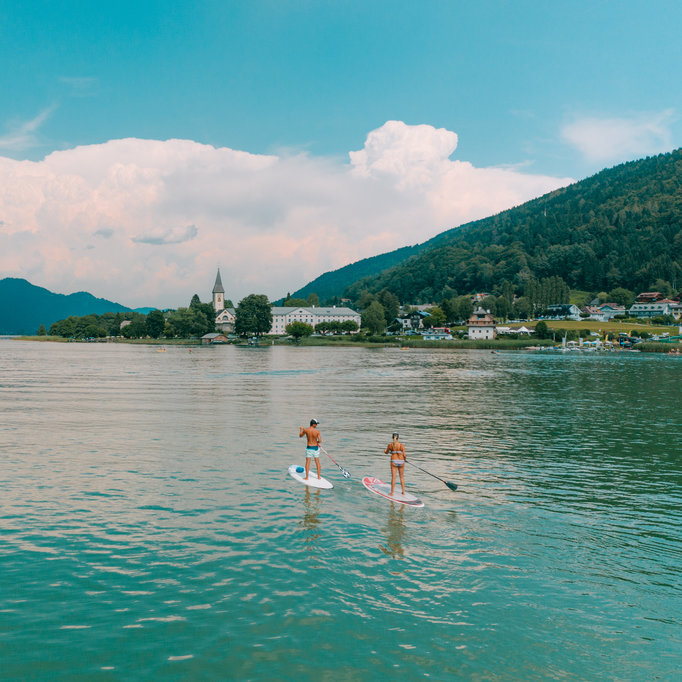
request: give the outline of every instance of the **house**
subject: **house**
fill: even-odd
[[[423,340],[449,340],[453,339],[453,337],[450,329],[446,327],[435,327],[422,333]]]
[[[228,338],[224,334],[218,333],[209,333],[201,336],[201,341],[202,345],[215,344],[219,344],[228,343]]]
[[[403,315],[395,320],[401,324],[403,331],[423,329],[423,320],[430,315],[427,309],[420,309],[408,314]]]
[[[666,300],[660,300],[655,302],[641,303],[635,302],[630,308],[628,312],[631,317],[649,318],[664,315],[671,315],[673,312],[672,304],[675,302],[669,302]]]
[[[485,299],[491,296],[492,294],[485,292],[479,292],[481,293],[476,293],[472,296],[471,300],[473,304],[476,304],[481,302]]]
[[[682,303],[678,300],[663,299],[660,303],[665,303],[669,304],[670,308],[670,314],[678,320],[682,317]]]
[[[625,307],[614,303],[606,303],[596,306],[588,306],[583,308],[583,312],[589,313],[589,318],[600,321],[608,321],[619,315],[627,315],[628,311]]]
[[[638,294],[635,303],[654,303],[661,300],[665,298],[660,292],[645,292]]]
[[[575,304],[554,304],[546,306],[546,317],[557,319],[561,318],[566,319],[580,320],[580,309]]]
[[[342,322],[350,320],[355,322],[360,329],[361,321],[361,314],[347,307],[338,306],[324,307],[315,306],[307,307],[272,306],[272,325],[269,333],[275,335],[286,335],[286,325],[295,321],[303,322],[310,325],[314,328],[318,323],[335,321]]]
[[[473,313],[467,322],[468,334],[468,339],[494,339],[496,336],[496,326],[494,318],[490,312],[479,307]]]

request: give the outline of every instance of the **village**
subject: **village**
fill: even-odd
[[[418,337],[424,341],[445,341],[463,338],[488,341],[503,337],[518,338],[535,336],[540,338],[539,330],[546,328],[547,321],[604,322],[628,319],[645,321],[665,316],[678,322],[682,316],[682,302],[669,299],[659,292],[642,292],[630,307],[611,302],[601,303],[597,300],[582,308],[574,304],[553,304],[546,307],[541,315],[531,320],[514,320],[503,325],[490,312],[479,305],[491,294],[478,292],[471,297],[473,312],[456,327],[433,325],[433,311],[438,307],[434,304],[410,305],[401,306],[397,317],[387,323],[384,333],[390,336]],[[330,329],[353,335],[362,329],[362,314],[346,305],[330,306],[309,305],[305,306],[272,306],[272,323],[268,336],[287,336],[287,327],[293,322],[308,324],[318,336],[324,336]],[[235,333],[236,309],[225,306],[225,292],[219,269],[212,292],[212,302],[216,317],[216,331],[202,336],[202,343],[226,343]],[[615,347],[630,347],[648,336],[633,336],[624,332],[610,336],[593,330],[588,338],[567,339],[567,335],[563,336],[561,349],[607,349]],[[650,337],[656,341],[677,341],[682,339],[682,326],[675,335],[665,331]]]

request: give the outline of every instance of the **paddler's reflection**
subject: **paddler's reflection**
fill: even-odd
[[[385,553],[395,559],[404,558],[404,550],[402,544],[405,537],[406,531],[404,520],[404,505],[391,502],[389,515],[386,528],[385,529],[387,544],[379,548]]]
[[[303,519],[300,523],[305,531],[315,531],[320,522],[319,518],[320,512],[320,489],[311,489],[307,485],[305,488],[304,501],[305,511]],[[306,545],[310,548],[320,535],[320,533],[312,532],[304,534],[303,538]]]

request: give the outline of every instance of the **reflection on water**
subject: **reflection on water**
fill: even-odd
[[[312,490],[309,486],[305,486],[304,493],[304,504],[305,510],[303,518],[300,523],[302,527],[306,532],[302,538],[308,550],[313,551],[316,540],[320,537],[317,527],[320,523],[320,499],[321,491],[318,489]]]
[[[402,543],[406,533],[406,529],[404,517],[405,509],[404,505],[395,503],[390,501],[390,509],[387,524],[383,530],[386,536],[386,545],[380,545],[380,549],[395,559],[402,559],[404,555],[404,551]]]
[[[89,679],[109,674],[112,679],[383,679],[390,668],[404,678],[467,679],[675,679],[682,649],[679,568],[682,563],[681,362],[677,358],[631,355],[553,357],[533,354],[349,348],[263,348],[254,352],[230,347],[156,350],[141,346],[106,344],[44,344],[4,341],[0,343],[0,676],[9,679]],[[359,482],[363,475],[386,476],[385,437],[397,429],[413,462],[461,487],[454,493],[412,467],[405,486],[427,504],[419,513],[367,492]],[[334,490],[311,490],[287,476],[287,467],[301,458],[298,428],[302,415],[321,419],[326,447],[354,476],[348,481],[332,465],[321,468]]]

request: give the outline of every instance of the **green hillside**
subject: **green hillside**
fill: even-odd
[[[407,258],[386,270],[374,272],[350,285],[343,293],[356,300],[364,289],[377,293],[385,288],[397,295],[402,302],[415,303],[440,300],[454,295],[485,291],[501,294],[504,287],[521,294],[528,281],[560,276],[569,288],[591,292],[610,291],[617,287],[638,291],[654,288],[677,292],[682,286],[682,150],[623,164],[494,216],[446,231],[429,242],[403,250]],[[378,267],[383,264],[380,255],[375,262]],[[303,290],[313,291],[312,283]]]
[[[322,301],[329,300],[335,297],[340,297],[347,287],[362,278],[374,275],[393,266],[418,253],[427,246],[428,242],[424,244],[405,247],[383,254],[361,260],[333,271],[325,273],[292,294],[293,298],[305,298],[311,293],[316,293]]]
[[[47,329],[54,322],[73,315],[78,316],[111,312],[129,312],[131,309],[117,303],[96,297],[84,291],[67,295],[54,293],[44,288],[36,286],[23,279],[15,278],[0,279],[0,334],[34,334],[42,323]]]

